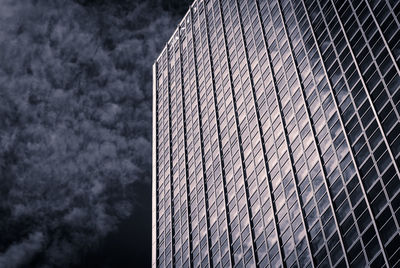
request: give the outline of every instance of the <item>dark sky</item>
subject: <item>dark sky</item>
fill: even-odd
[[[0,267],[150,267],[151,240],[151,66],[187,9],[191,1],[185,0],[74,0],[0,0]]]

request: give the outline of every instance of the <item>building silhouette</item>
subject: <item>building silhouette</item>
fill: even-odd
[[[393,0],[368,1],[330,0],[197,0],[190,9],[153,66],[153,267],[366,267],[400,267],[400,76],[400,2]]]

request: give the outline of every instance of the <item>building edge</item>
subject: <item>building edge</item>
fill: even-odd
[[[156,125],[156,70],[157,66],[155,62],[152,69],[153,73],[152,80],[153,78],[153,94],[152,101],[153,99],[152,108],[152,267],[156,267],[156,245],[157,237],[156,208],[156,197],[157,199],[156,192],[156,164],[157,159],[156,154],[156,130],[157,132]]]

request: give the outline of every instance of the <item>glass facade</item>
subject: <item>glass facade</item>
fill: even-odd
[[[394,0],[197,0],[190,9],[153,66],[153,267],[400,267],[400,68],[400,2]]]

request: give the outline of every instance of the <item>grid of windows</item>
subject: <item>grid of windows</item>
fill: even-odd
[[[400,265],[400,133],[400,6],[399,1],[301,0],[197,0],[191,7],[154,65],[153,152],[153,267],[172,267],[390,267]]]

